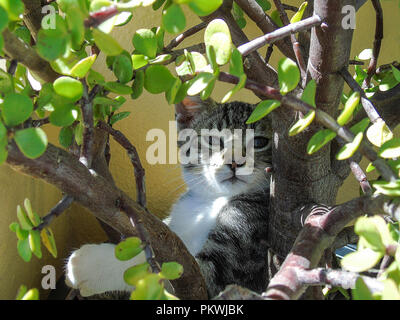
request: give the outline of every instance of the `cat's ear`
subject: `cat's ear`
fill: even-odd
[[[216,106],[216,103],[210,98],[203,100],[197,95],[195,96],[188,96],[181,102],[175,105],[176,120],[178,125],[179,129],[189,128],[195,119],[201,115],[205,111]]]

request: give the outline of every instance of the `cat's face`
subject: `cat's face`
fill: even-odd
[[[204,102],[196,98],[189,100],[185,100],[183,104],[177,106],[177,118],[179,130],[181,160],[185,159],[183,166],[183,171],[185,182],[192,191],[213,197],[218,196],[230,196],[242,193],[252,189],[266,189],[269,185],[269,176],[265,170],[271,163],[271,131],[269,121],[265,118],[253,124],[245,124],[255,106],[241,102],[235,102],[219,105],[209,100]]]

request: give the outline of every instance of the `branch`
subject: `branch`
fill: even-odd
[[[54,219],[60,215],[70,207],[74,200],[72,197],[68,196],[64,196],[54,208],[52,208],[50,212],[42,219],[42,223],[36,227],[33,228],[33,230],[37,230],[40,231],[49,225],[50,225],[53,220]]]
[[[358,217],[366,213],[370,214],[382,211],[387,198],[383,196],[368,197],[364,196],[332,208],[325,214],[314,212],[319,208],[315,208],[309,212],[305,224],[297,238],[291,251],[286,258],[279,271],[271,280],[264,296],[271,299],[297,299],[303,294],[306,288],[309,283],[297,275],[305,270],[311,270],[317,266],[325,250],[331,247],[337,235],[352,221]],[[311,283],[315,285],[318,283]]]
[[[320,17],[314,16],[303,20],[296,23],[287,25],[263,36],[257,38],[253,40],[238,47],[238,49],[243,56],[245,56],[267,44],[271,44],[290,35],[306,30],[310,29],[316,26],[321,25],[322,21]]]
[[[343,78],[349,86],[354,92],[359,92],[361,97],[361,102],[364,109],[364,110],[371,121],[373,123],[375,123],[380,120],[384,121],[383,120],[377,111],[372,103],[367,97],[364,91],[361,87],[355,80],[349,72],[345,66],[344,68],[340,70],[340,73]]]
[[[349,159],[348,162],[351,170],[354,176],[359,183],[362,190],[364,194],[369,195],[373,194],[372,193],[372,188],[368,180],[366,175],[357,162],[353,161]]]
[[[377,279],[365,276],[361,276],[356,273],[339,270],[326,269],[320,268],[311,270],[297,269],[296,272],[299,281],[305,285],[314,286],[329,285],[335,287],[340,287],[344,289],[354,289],[357,279],[361,278],[372,293],[379,293],[383,291],[383,283]]]
[[[84,89],[83,92],[83,96],[81,100],[82,123],[84,127],[83,134],[83,139],[81,147],[80,158],[79,160],[83,163],[86,167],[91,168],[93,157],[93,138],[94,130],[93,125],[94,127],[93,110],[93,105],[92,101],[94,97],[89,97],[88,88],[86,80],[81,80]]]
[[[370,86],[370,82],[372,77],[376,71],[379,54],[381,49],[381,45],[383,37],[383,11],[379,0],[371,0],[374,8],[376,12],[376,24],[374,44],[373,49],[373,53],[368,69],[368,77],[364,80],[363,87],[367,88]]]
[[[40,57],[34,49],[29,46],[24,42],[17,37],[11,32],[7,29],[3,31],[4,45],[4,52],[12,59],[14,59],[25,66],[43,80],[47,82],[52,82],[60,76],[51,68],[49,63]]]
[[[42,14],[42,7],[41,0],[23,0],[23,2],[25,7],[25,11],[23,16],[23,20],[26,26],[29,30],[35,42],[37,38],[37,34],[41,27],[41,22],[43,17]]]
[[[126,150],[129,157],[134,168],[134,172],[136,184],[137,196],[137,201],[142,207],[146,207],[146,202],[145,179],[145,171],[142,165],[138,154],[136,149],[124,135],[121,131],[113,129],[110,125],[100,121],[97,126],[101,129],[105,131],[113,137],[117,143],[118,143]]]
[[[207,25],[206,21],[201,23],[187,30],[172,40],[171,41],[164,49],[163,51],[169,52],[170,51],[174,48],[176,47],[183,41],[187,38],[191,36],[204,29]]]
[[[58,188],[63,192],[73,197],[75,201],[86,207],[98,218],[126,236],[138,236],[137,230],[132,229],[128,216],[121,212],[121,203],[124,210],[133,212],[142,220],[144,227],[148,230],[151,242],[154,247],[158,262],[176,261],[184,266],[184,275],[172,283],[178,296],[182,299],[207,299],[205,284],[196,261],[190,254],[183,243],[164,223],[137,204],[124,193],[102,176],[91,172],[72,155],[61,149],[49,144],[45,153],[37,159],[28,159],[21,153],[15,143],[10,143],[8,147],[8,154],[7,163],[15,170],[33,177],[42,179]]]

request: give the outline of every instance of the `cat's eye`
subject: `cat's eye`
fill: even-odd
[[[262,136],[258,137],[255,137],[254,140],[254,148],[257,149],[263,149],[269,147],[270,147],[270,140],[264,137],[260,137]]]

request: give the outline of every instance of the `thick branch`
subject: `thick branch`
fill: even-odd
[[[11,58],[16,60],[25,66],[43,80],[47,82],[52,82],[60,76],[51,68],[50,64],[39,56],[36,51],[21,40],[12,33],[7,29],[3,31],[4,43],[4,52]]]
[[[100,175],[91,172],[72,155],[61,149],[49,144],[45,153],[38,159],[27,159],[13,143],[8,146],[8,155],[7,162],[14,170],[43,180],[57,187],[66,194],[70,195],[78,202],[87,208],[97,217],[121,233],[127,236],[138,236],[137,231],[132,229],[128,216],[121,212],[121,205],[126,210],[132,210],[142,221],[145,227],[149,231],[150,239],[154,247],[158,262],[176,261],[182,264],[184,268],[184,273],[181,278],[173,282],[176,293],[181,299],[203,299],[207,297],[205,285],[196,262],[180,239],[164,224],[158,219],[140,206],[114,185]]]
[[[304,226],[297,238],[292,250],[286,258],[279,271],[270,282],[265,297],[273,299],[297,299],[302,295],[307,286],[303,279],[298,277],[299,270],[309,270],[315,268],[318,264],[325,250],[331,247],[337,235],[354,219],[366,213],[371,214],[381,212],[386,199],[381,195],[376,197],[362,197],[332,208],[329,212],[325,214],[315,213],[315,209],[311,211],[307,218]]]
[[[323,285],[328,285],[336,287],[340,287],[346,289],[354,289],[356,282],[358,278],[362,278],[364,282],[372,293],[379,293],[383,291],[383,283],[377,279],[365,276],[361,276],[356,273],[339,270],[326,269],[320,268],[309,270],[299,269],[295,271],[300,282],[306,285],[318,286]]]

